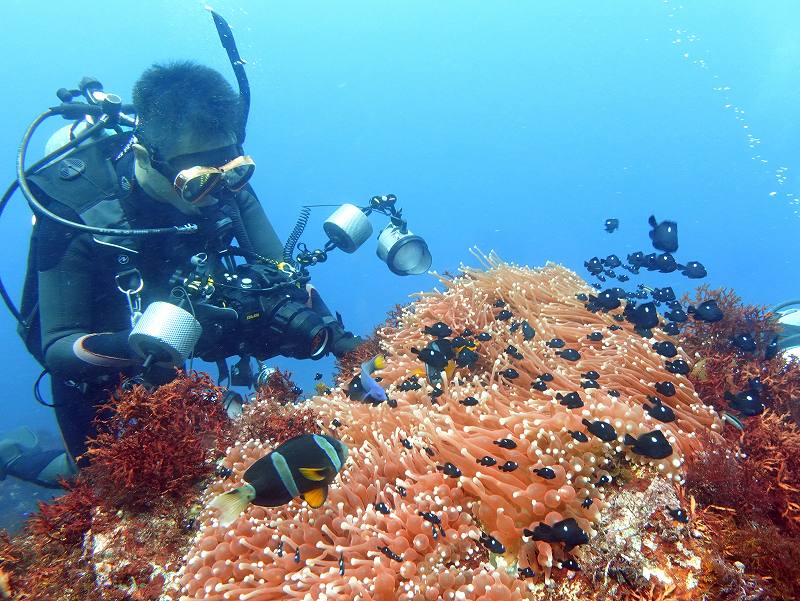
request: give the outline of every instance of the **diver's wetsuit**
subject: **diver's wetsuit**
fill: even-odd
[[[166,300],[173,286],[168,280],[178,267],[186,269],[193,255],[211,250],[218,219],[231,217],[237,245],[264,257],[280,259],[283,246],[250,186],[220,204],[205,217],[188,217],[170,205],[150,199],[135,183],[133,153],[126,153],[115,165],[116,173],[131,192],[120,201],[131,228],[149,228],[198,223],[200,230],[197,234],[140,237],[134,253],[99,242],[89,234],[68,228],[46,218],[40,218],[31,248],[38,276],[42,348],[46,365],[52,375],[52,393],[57,419],[69,454],[75,459],[85,451],[85,440],[93,433],[92,422],[99,405],[119,383],[119,373],[131,373],[141,362],[130,350],[127,340],[130,329],[130,313],[125,295],[118,290],[115,276],[130,264],[142,273],[142,308],[155,300]],[[53,200],[47,205],[55,212],[73,221],[79,221],[77,212]],[[35,474],[21,472],[22,463],[16,462],[7,467],[8,474],[35,481]],[[37,466],[38,462],[29,460],[26,465]]]

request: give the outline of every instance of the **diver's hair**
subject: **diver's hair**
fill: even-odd
[[[236,134],[240,125],[242,110],[238,94],[218,71],[191,61],[178,61],[152,65],[140,77],[133,88],[132,97],[138,118],[137,137],[146,145],[160,149],[167,147],[182,134],[210,136]]]

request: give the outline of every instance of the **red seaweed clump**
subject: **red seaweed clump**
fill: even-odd
[[[214,471],[213,457],[230,442],[226,416],[219,400],[221,392],[205,374],[184,375],[152,392],[140,386],[118,391],[109,400],[103,417],[98,419],[98,436],[89,441],[87,456],[92,462],[72,482],[65,482],[66,494],[48,503],[40,503],[39,512],[30,518],[24,531],[16,537],[0,537],[0,570],[6,576],[15,599],[51,601],[79,599],[89,601],[157,599],[164,587],[166,572],[177,568],[189,535],[186,524],[191,524],[191,503],[196,495],[195,486]]]
[[[339,383],[347,383],[360,369],[362,363],[371,359],[382,352],[378,339],[373,336],[366,339],[352,350],[337,360],[336,364],[337,372],[337,378],[341,380]]]
[[[279,445],[291,438],[304,434],[321,433],[317,422],[318,416],[312,409],[301,407],[285,400],[287,392],[293,388],[289,373],[274,372],[268,383],[257,390],[255,399],[244,407],[243,413],[237,422],[237,441],[244,442],[250,440],[268,441],[275,446]]]
[[[750,305],[744,304],[741,299],[733,290],[724,288],[712,289],[706,284],[696,288],[694,298],[684,296],[683,301],[695,306],[707,300],[715,299],[724,316],[720,321],[711,323],[699,320],[690,319],[683,327],[681,344],[686,352],[690,354],[699,353],[703,356],[712,351],[726,353],[734,351],[745,354],[731,347],[730,342],[733,337],[739,334],[748,333],[752,335],[757,345],[757,350],[751,355],[763,357],[767,346],[778,329],[773,317],[764,306]]]
[[[733,291],[726,289],[710,289],[706,286],[701,286],[693,299],[683,299],[695,305],[704,300],[715,299],[724,315],[723,319],[713,323],[691,320],[686,324],[680,338],[680,345],[685,352],[697,360],[689,377],[702,401],[721,410],[729,409],[724,397],[726,391],[734,393],[747,389],[753,379],[758,378],[763,386],[760,396],[767,406],[781,415],[788,414],[796,424],[800,421],[800,363],[793,361],[787,362],[780,356],[767,360],[764,352],[778,330],[776,318],[763,307],[744,304]],[[744,333],[751,335],[756,343],[756,350],[752,352],[741,351],[731,344],[731,338]]]
[[[385,321],[377,326],[370,335],[364,338],[361,343],[344,356],[337,359],[336,364],[337,379],[340,384],[346,384],[355,374],[359,373],[360,367],[362,363],[371,359],[379,354],[386,354],[386,350],[380,346],[380,331],[387,327],[393,329],[398,329],[405,306],[397,303],[392,309],[387,312]]]
[[[97,419],[98,434],[90,443],[86,455],[91,462],[85,473],[107,506],[145,507],[168,496],[179,499],[200,479],[210,472],[209,463],[215,452],[224,450],[228,443],[227,425],[228,419],[221,403],[222,390],[215,385],[207,374],[195,374],[181,377],[151,392],[141,385],[135,385],[129,390],[116,392],[112,412]]]
[[[681,336],[680,346],[697,360],[690,377],[701,400],[739,418],[742,428],[726,427],[726,440],[708,441],[703,452],[692,458],[687,470],[686,493],[695,498],[699,506],[698,526],[709,533],[708,541],[717,554],[714,565],[738,565],[739,574],[756,577],[771,599],[800,599],[800,459],[800,431],[798,427],[800,388],[800,365],[781,356],[766,360],[764,353],[778,328],[774,317],[762,307],[746,305],[730,289],[711,290],[706,286],[698,289],[694,304],[713,297],[725,315],[720,322],[689,321]],[[768,408],[762,415],[749,417],[738,415],[724,398],[725,393],[752,389],[755,378],[761,383],[755,385],[760,399]],[[731,338],[742,333],[751,334],[757,345],[755,352],[744,352],[731,344]],[[705,585],[720,598],[739,598],[732,592],[729,597],[719,588],[721,575],[717,574]]]

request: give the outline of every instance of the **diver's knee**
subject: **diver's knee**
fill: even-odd
[[[60,488],[62,480],[69,479],[77,473],[77,469],[71,457],[64,450],[50,450],[25,453],[21,454],[6,466],[6,471],[11,476],[49,488]]]

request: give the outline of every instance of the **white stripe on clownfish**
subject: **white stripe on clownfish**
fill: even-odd
[[[271,454],[271,461],[278,473],[283,484],[292,497],[298,497],[300,494],[295,481],[292,475],[291,470],[285,458],[280,453],[273,451]]]

